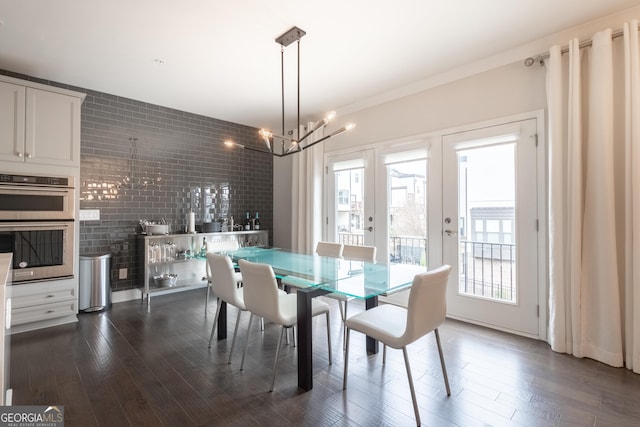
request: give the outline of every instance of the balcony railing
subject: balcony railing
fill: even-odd
[[[360,246],[364,245],[364,238],[363,234],[344,232],[338,232],[338,243],[341,243],[345,245],[356,245]]]
[[[389,236],[389,261],[393,263],[426,265],[427,256],[426,251],[426,238],[407,236]],[[356,233],[340,232],[338,235],[338,242],[343,244],[356,245],[363,245],[364,239],[362,234]]]
[[[405,236],[389,236],[389,254],[390,262],[404,264],[426,265],[427,259],[427,254],[426,250],[427,244],[426,238]]]
[[[515,303],[517,295],[515,261],[515,245],[502,243],[491,243],[476,241],[460,240],[459,291],[464,294],[485,298]],[[389,261],[393,263],[427,265],[427,242],[425,238],[408,236],[389,236]],[[338,236],[338,242],[353,245],[363,245],[364,239],[361,233],[340,232]]]
[[[460,256],[459,291],[465,294],[497,300],[516,303],[515,250],[515,245],[509,244],[460,240]]]

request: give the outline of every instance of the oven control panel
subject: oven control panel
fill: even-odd
[[[0,184],[17,184],[49,186],[62,187],[68,187],[72,186],[71,178],[69,177],[36,176],[24,175],[0,174]]]

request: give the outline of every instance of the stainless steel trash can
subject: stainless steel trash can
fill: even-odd
[[[91,256],[88,255],[80,256],[79,276],[79,310],[82,312],[89,312],[100,311],[109,308],[111,304],[110,262],[111,258],[111,254],[107,254]]]

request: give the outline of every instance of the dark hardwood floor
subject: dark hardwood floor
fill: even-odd
[[[203,289],[153,298],[150,314],[140,301],[121,302],[105,313],[79,315],[79,323],[14,335],[11,339],[11,380],[15,405],[64,405],[66,426],[400,426],[416,425],[401,351],[389,350],[385,367],[381,366],[382,354],[366,356],[364,336],[353,332],[347,391],[342,390],[343,359],[341,326],[337,306],[332,311],[333,366],[328,365],[324,316],[314,320],[314,389],[305,393],[297,388],[295,347],[284,346],[274,392],[268,392],[279,328],[268,323],[263,334],[254,331],[243,373],[239,368],[249,315],[243,315],[238,346],[231,365],[226,364],[231,339],[216,342],[211,350],[206,347],[216,303],[212,301],[205,319]],[[433,333],[408,347],[423,425],[436,426],[640,426],[640,375],[591,361],[552,352],[546,343],[449,320],[440,329],[452,392],[451,398],[446,396]],[[229,339],[235,323],[235,308],[229,308]],[[354,302],[352,312],[363,308]]]

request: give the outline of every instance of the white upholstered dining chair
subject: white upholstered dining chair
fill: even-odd
[[[212,242],[208,244],[208,253],[220,253],[238,250],[239,248],[238,240],[235,239],[227,241]],[[209,303],[210,293],[212,289],[212,281],[213,271],[208,261],[206,264],[207,283],[207,287],[205,303],[205,318],[206,316],[207,310]],[[242,281],[242,274],[233,270],[234,277],[237,285],[239,286]]]
[[[210,277],[210,286],[217,299],[217,304],[216,311],[209,341],[209,348],[211,347],[219,316],[222,301],[237,308],[238,312],[228,361],[230,363],[236,339],[241,313],[247,310],[244,301],[243,288],[238,286],[238,273],[235,272],[231,259],[227,256],[209,252],[206,254],[208,269],[214,273]]]
[[[374,263],[376,262],[376,246],[370,246],[348,245],[343,245],[342,254],[342,258],[348,261],[356,261]],[[335,293],[331,293],[324,296],[337,300],[339,305],[340,313],[343,324],[344,347],[346,348],[346,327],[344,327],[344,322],[347,316],[348,302],[354,298],[343,294]]]
[[[338,258],[342,257],[343,249],[343,243],[338,243],[321,241],[317,243],[315,251],[317,255]]]
[[[251,313],[247,338],[241,364],[242,371],[249,342],[251,323],[254,315],[261,316],[267,321],[269,321],[282,326],[278,341],[273,370],[271,386],[269,391],[273,391],[278,367],[280,349],[283,335],[287,329],[292,328],[297,322],[297,296],[293,294],[284,294],[279,292],[275,275],[271,266],[267,264],[255,263],[245,260],[239,260],[239,266],[243,275],[244,299],[246,307]],[[326,314],[329,364],[332,363],[331,349],[329,305],[316,299],[312,299],[312,316]]]
[[[438,328],[445,321],[446,311],[446,288],[451,266],[445,265],[435,269],[415,276],[410,291],[407,308],[387,304],[375,307],[348,318],[345,322],[347,330],[343,389],[346,390],[347,382],[350,332],[354,330],[369,336],[392,348],[402,349],[417,425],[421,423],[407,351],[407,346],[430,332],[434,331],[440,359],[447,395],[451,395]]]
[[[375,246],[359,245],[350,245],[346,244],[343,246],[342,257],[346,260],[361,261],[365,262],[374,263],[376,262],[376,253],[377,251]]]

